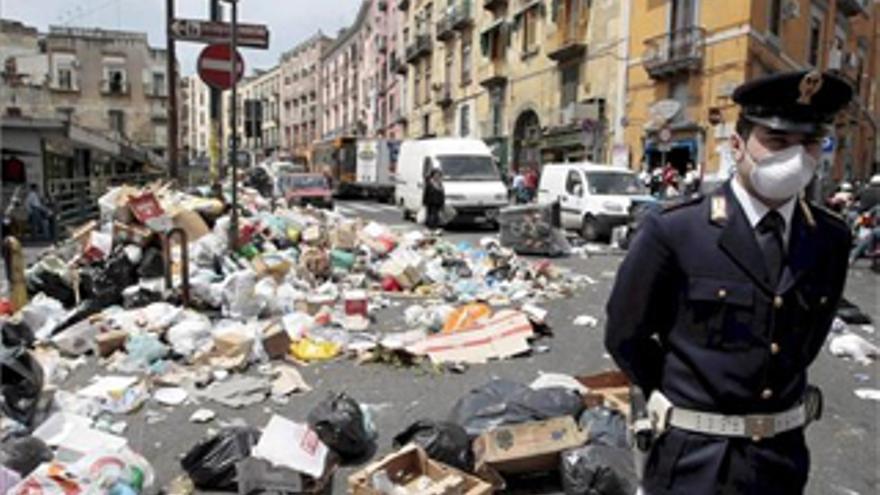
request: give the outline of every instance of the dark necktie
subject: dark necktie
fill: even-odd
[[[759,246],[763,253],[769,277],[769,282],[772,287],[776,289],[784,262],[783,234],[785,226],[785,221],[780,213],[772,209],[761,219],[757,226],[757,239]]]

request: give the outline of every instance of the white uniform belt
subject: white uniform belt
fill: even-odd
[[[775,435],[804,426],[807,421],[805,406],[801,404],[791,409],[780,413],[748,415],[743,416],[725,415],[689,410],[676,407],[672,408],[668,424],[683,430],[713,435],[736,437],[748,437],[754,439],[769,438]]]

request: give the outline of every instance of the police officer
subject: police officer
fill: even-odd
[[[803,428],[820,414],[821,395],[807,383],[807,368],[819,352],[828,333],[845,282],[850,234],[844,222],[832,213],[804,201],[803,191],[815,174],[823,137],[829,132],[834,115],[850,101],[853,89],[839,77],[814,71],[775,74],[742,84],[732,98],[742,107],[731,146],[738,166],[734,177],[711,194],[686,197],[648,217],[621,266],[607,308],[606,347],[619,366],[645,394],[655,437],[644,466],[642,488],[646,494],[801,494],[808,478],[810,463]]]

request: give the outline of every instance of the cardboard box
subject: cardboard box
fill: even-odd
[[[202,217],[197,213],[190,210],[181,209],[173,214],[172,219],[174,227],[181,228],[186,232],[188,242],[194,242],[211,232],[208,226]]]
[[[589,393],[584,395],[584,401],[587,408],[602,405],[618,410],[628,417],[630,416],[630,403],[631,399],[630,382],[624,373],[618,370],[609,370],[597,374],[575,377],[580,383],[589,389]]]
[[[164,211],[155,196],[151,191],[138,196],[131,196],[129,199],[129,207],[134,217],[141,223],[146,225],[147,221],[154,218],[162,216]]]
[[[496,473],[507,474],[534,473],[557,471],[560,463],[559,457],[561,452],[584,445],[588,439],[587,434],[579,429],[573,417],[566,416],[543,421],[498,427],[481,435],[474,440],[473,446],[478,474],[491,481],[497,480]]]
[[[242,333],[233,331],[229,331],[214,336],[215,355],[226,357],[249,356],[253,344],[253,340]]]
[[[381,495],[388,492],[380,490],[373,486],[374,474],[384,472],[388,480],[400,489],[394,493],[405,493],[409,495],[487,495],[493,493],[492,486],[476,477],[429,458],[423,449],[411,443],[397,451],[349,476],[348,493],[352,495]]]
[[[368,297],[366,291],[360,290],[355,291],[349,291],[344,294],[344,304],[345,314],[350,316],[354,315],[358,315],[366,317],[368,316]]]
[[[357,241],[358,237],[357,232],[357,225],[352,222],[346,222],[337,226],[330,231],[330,243],[333,248],[344,250],[355,250],[357,246]]]
[[[107,332],[99,333],[95,339],[97,354],[101,357],[107,357],[115,352],[124,348],[128,335],[127,331],[119,330],[112,330]]]
[[[292,341],[286,331],[285,332],[279,323],[273,323],[262,331],[262,344],[269,358],[272,359],[281,358],[287,355]]]

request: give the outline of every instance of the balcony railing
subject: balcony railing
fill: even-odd
[[[107,95],[128,95],[130,92],[130,83],[127,81],[117,81],[104,79],[102,80],[101,89],[102,94]]]
[[[869,15],[871,0],[838,0],[837,5],[838,9],[846,16],[850,17],[862,14]]]
[[[506,83],[508,78],[506,62],[503,60],[495,60],[483,65],[480,71],[480,84],[485,87],[489,87],[502,85]]]
[[[417,60],[422,56],[431,53],[432,49],[430,36],[427,34],[418,34],[410,45],[407,46],[406,51],[406,58],[407,62],[412,63]]]
[[[402,63],[400,59],[396,55],[390,59],[389,64],[389,71],[394,74],[405,75],[407,71],[406,64]]]
[[[508,5],[508,0],[482,0],[484,9],[489,10],[494,10],[500,7]]]
[[[471,0],[464,0],[448,8],[444,15],[437,24],[437,39],[442,40],[447,40],[453,38],[455,30],[460,30],[472,25],[473,21],[471,10]]]
[[[557,62],[565,62],[584,55],[587,47],[585,30],[561,27],[551,42],[547,54],[549,58]]]
[[[650,77],[657,79],[667,78],[683,72],[691,72],[700,70],[703,64],[705,45],[705,29],[698,27],[690,27],[666,33],[645,41],[645,51],[643,57],[643,64]]]

